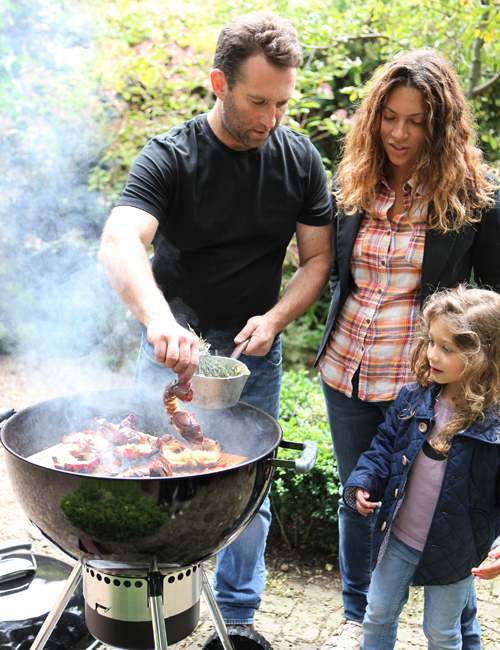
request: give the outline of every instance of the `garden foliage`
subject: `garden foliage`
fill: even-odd
[[[284,372],[281,394],[281,413],[280,422],[285,440],[300,442],[308,439],[317,442],[319,449],[319,455],[314,469],[306,474],[296,474],[290,469],[276,468],[270,494],[273,514],[273,521],[271,535],[279,535],[291,549],[308,545],[332,553],[336,551],[338,541],[337,524],[337,513],[340,487],[322,392],[317,377],[310,379],[304,370]],[[299,452],[279,449],[279,459],[295,458]]]
[[[107,206],[98,191],[88,191],[89,168],[99,159],[107,122],[94,68],[92,18],[85,6],[70,2],[43,0],[19,0],[15,2],[3,2],[0,7],[0,277],[2,293],[0,308],[0,353],[26,348],[49,353],[87,354],[109,329],[109,307],[114,299],[103,273],[96,272],[96,253]]]
[[[214,98],[207,77],[220,27],[238,14],[265,8],[289,17],[297,28],[306,55],[283,123],[306,134],[320,151],[330,179],[341,155],[342,139],[373,71],[391,56],[413,47],[432,46],[447,56],[455,65],[470,98],[487,160],[499,161],[500,103],[500,0],[370,0],[360,3],[349,0],[279,0],[271,4],[242,0],[148,0],[82,0],[3,0],[0,9],[0,130],[2,141],[0,161],[0,278],[5,295],[0,308],[0,353],[22,343],[39,349],[40,343],[82,355],[92,349],[124,319],[124,309],[115,301],[102,274],[96,267],[96,252],[103,223],[125,183],[132,162],[148,138],[211,108]],[[311,364],[320,339],[329,299],[327,289],[320,300],[284,332],[285,365],[296,368]],[[297,267],[292,245],[284,275],[285,282]]]

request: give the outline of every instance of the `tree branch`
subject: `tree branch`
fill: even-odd
[[[474,39],[473,44],[473,50],[466,93],[468,97],[473,97],[478,82],[481,76],[481,51],[484,44],[484,39],[480,36]],[[489,8],[482,16],[478,28],[482,34],[489,20]],[[488,7],[489,3],[489,0],[480,0],[482,6]]]
[[[331,39],[332,43],[346,43],[350,41],[356,41],[360,40],[362,41],[382,39],[390,40],[394,40],[389,36],[385,34],[379,33],[374,33],[354,35],[341,35],[336,38]],[[329,49],[333,46],[331,44],[323,46],[314,45],[310,45],[302,43],[301,42],[301,46],[306,49],[311,48],[315,50]]]
[[[287,536],[283,525],[279,516],[273,500],[272,496],[270,496],[270,501],[273,513],[275,517],[278,522],[281,534],[286,544],[288,549],[291,550],[292,548],[289,541]]]
[[[381,39],[394,40],[391,37],[384,34],[374,32],[374,33],[354,35],[340,35],[339,37],[331,39],[331,43],[325,46],[311,45],[301,43],[301,46],[305,49],[311,49],[306,62],[302,68],[303,71],[307,71],[311,63],[317,50],[327,50],[340,43],[346,43],[352,41],[364,41]]]
[[[500,80],[500,72],[493,76],[490,80],[480,85],[473,88],[470,94],[470,97],[477,97],[480,93],[494,85],[498,81]]]

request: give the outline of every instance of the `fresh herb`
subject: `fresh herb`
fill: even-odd
[[[211,344],[206,341],[201,335],[198,335],[199,341],[199,364],[195,374],[200,376],[216,378],[227,378],[237,376],[242,373],[242,367],[237,361],[229,365],[226,359],[220,358],[210,353]],[[190,327],[191,332],[195,333],[193,329]]]

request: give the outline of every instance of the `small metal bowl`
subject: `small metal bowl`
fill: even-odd
[[[219,409],[228,408],[234,406],[238,403],[239,399],[250,372],[245,364],[233,358],[227,357],[216,357],[223,364],[229,372],[233,373],[235,368],[240,368],[239,374],[228,377],[221,378],[217,377],[209,377],[195,374],[190,380],[192,384],[194,392],[194,397],[191,403],[197,407],[209,409]]]

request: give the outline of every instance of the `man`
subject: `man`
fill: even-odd
[[[229,355],[238,343],[249,340],[243,359],[252,371],[240,400],[258,407],[278,419],[281,375],[281,344],[278,333],[317,299],[328,280],[331,264],[331,206],[323,167],[318,152],[304,136],[279,125],[294,90],[297,69],[303,55],[292,23],[266,11],[239,17],[223,29],[219,37],[210,78],[216,101],[213,109],[151,140],[134,163],[125,189],[105,226],[99,257],[118,296],[145,326],[136,373],[136,384],[159,393],[176,373],[183,382],[191,379],[199,360],[198,338],[186,328],[190,326],[220,354]],[[268,498],[245,532],[218,555],[214,582],[216,598],[226,623],[254,628],[254,617],[265,582],[264,550],[271,517]],[[279,299],[282,265],[287,246],[295,232],[300,261],[296,272]],[[151,266],[146,252],[153,243],[154,255]]]

